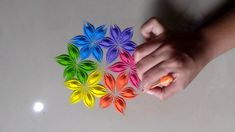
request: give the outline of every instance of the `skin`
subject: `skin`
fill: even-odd
[[[151,18],[143,25],[141,29],[141,33],[145,39],[147,41],[139,46],[138,46],[134,54],[137,69],[137,73],[139,77],[142,81],[143,92],[153,95],[157,97],[161,100],[164,100],[170,97],[186,88],[187,86],[209,62],[218,56],[222,54],[235,47],[235,9],[232,10],[209,25],[197,30],[197,31],[185,34],[180,34],[168,31],[158,22],[156,18]],[[169,86],[161,88],[156,86],[153,90],[149,88],[163,76],[169,74],[173,74],[174,80]]]

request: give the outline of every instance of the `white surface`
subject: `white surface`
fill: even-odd
[[[136,32],[134,38],[136,42],[141,43],[141,37],[137,32],[142,23],[148,18],[154,14],[154,10],[160,9],[161,4],[152,0],[44,0],[0,0],[0,106],[0,132],[81,132],[121,132],[149,132],[153,131],[166,132],[235,132],[235,102],[235,91],[234,87],[235,75],[235,49],[221,56],[209,64],[191,84],[186,90],[166,101],[161,102],[154,97],[147,95],[141,95],[135,100],[128,103],[128,108],[124,117],[116,113],[113,108],[104,110],[96,108],[93,110],[89,110],[80,103],[76,105],[70,105],[68,102],[70,91],[63,86],[62,69],[54,61],[55,56],[66,51],[64,43],[70,38],[82,32],[83,21],[89,21],[97,25],[102,24],[116,24],[124,26],[122,27],[134,26]],[[203,0],[194,1],[186,0],[178,0],[173,2],[176,7],[183,13],[183,16],[191,16],[193,20],[201,20],[206,12],[213,10],[222,0]],[[32,106],[38,99],[45,104],[46,108],[40,113],[36,113],[32,110]]]

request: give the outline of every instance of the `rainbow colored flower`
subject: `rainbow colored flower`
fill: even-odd
[[[131,99],[137,96],[137,91],[134,87],[138,88],[140,81],[136,73],[136,69],[134,60],[131,52],[135,49],[136,45],[131,39],[133,35],[133,28],[131,27],[127,28],[122,31],[117,25],[110,26],[110,36],[106,36],[106,29],[105,25],[98,26],[97,28],[88,22],[84,24],[83,31],[84,35],[78,35],[71,39],[67,45],[67,49],[68,53],[60,55],[56,57],[56,62],[64,67],[64,71],[63,75],[65,80],[64,84],[69,90],[73,90],[68,101],[72,104],[75,104],[82,101],[86,107],[91,108],[95,107],[96,99],[99,99],[99,104],[100,108],[106,108],[113,103],[116,110],[123,114],[126,108],[126,99]],[[104,71],[99,70],[104,68],[99,67],[103,60],[104,52],[106,55],[106,64],[115,63],[104,67],[109,67]],[[116,81],[113,75],[110,73],[118,73]],[[92,53],[94,60],[87,60]],[[102,79],[105,85],[101,84]],[[118,58],[120,57],[119,61],[115,62]],[[133,87],[129,86],[129,81]],[[105,53],[103,50],[107,50]]]

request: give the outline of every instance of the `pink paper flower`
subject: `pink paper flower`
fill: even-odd
[[[107,68],[114,72],[126,72],[124,73],[128,74],[129,79],[132,84],[133,85],[137,88],[139,88],[140,80],[136,72],[136,68],[133,56],[131,56],[128,52],[124,51],[122,51],[122,53],[120,55],[121,61],[117,62]]]

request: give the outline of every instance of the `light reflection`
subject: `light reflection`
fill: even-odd
[[[35,102],[33,106],[33,110],[36,112],[39,112],[43,111],[44,107],[44,104],[41,102]]]

